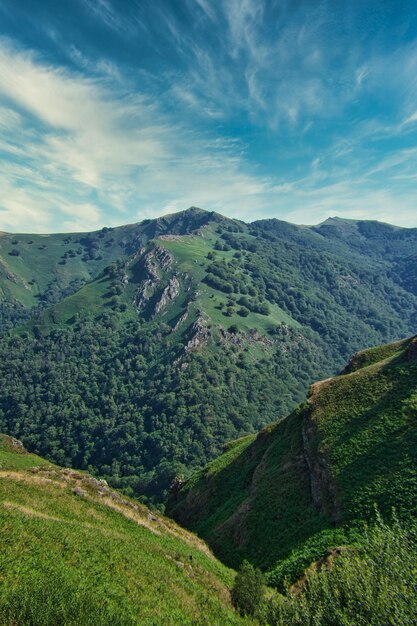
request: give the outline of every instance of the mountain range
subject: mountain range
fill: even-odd
[[[417,229],[404,229],[380,223],[332,218],[317,226],[297,226],[273,219],[248,224],[195,208],[183,212],[136,224],[87,233],[40,235],[0,233],[0,315],[3,330],[0,342],[0,430],[22,440],[28,448],[54,462],[102,475],[114,486],[162,507],[174,478],[188,477],[218,455],[227,441],[250,434],[290,413],[303,399],[311,382],[338,373],[352,352],[414,334],[417,320],[417,292],[416,257]]]

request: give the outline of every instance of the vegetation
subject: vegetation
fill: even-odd
[[[412,333],[416,323],[417,295],[412,271],[417,230],[386,227],[378,224],[334,220],[316,228],[298,227],[274,220],[246,224],[194,208],[181,213],[128,226],[83,234],[53,235],[0,235],[0,314],[5,335],[0,342],[0,429],[22,439],[28,447],[54,461],[104,475],[117,487],[162,503],[176,474],[188,475],[218,455],[225,441],[250,433],[290,413],[302,400],[311,381],[335,374],[352,351]],[[18,256],[8,254],[18,249]]]
[[[120,495],[89,475],[52,466],[40,458],[27,454],[11,440],[2,437],[0,448],[0,622],[6,626],[18,624],[54,626],[58,624],[87,626],[173,624],[238,624],[244,622],[232,610],[229,589],[233,581],[233,573],[218,562],[199,539],[161,516],[153,514],[145,507]]]
[[[259,615],[265,593],[264,580],[262,573],[253,567],[246,559],[242,564],[236,577],[232,591],[232,595],[233,603],[242,615]]]
[[[264,623],[279,626],[294,624],[301,626],[372,626],[398,626],[417,624],[417,549],[416,534],[405,529],[398,521],[391,526],[379,520],[376,524],[367,529],[363,535],[361,547],[344,551],[341,555],[316,568],[312,568],[302,587],[288,594],[285,600],[281,598],[268,603],[265,612]]]
[[[416,480],[417,444],[415,391],[417,383],[417,339],[413,338],[387,347],[357,355],[351,365],[351,371],[313,386],[308,401],[286,418],[261,431],[257,437],[244,439],[229,447],[224,454],[184,484],[172,498],[169,510],[177,520],[205,538],[225,562],[236,567],[245,559],[264,570],[269,583],[284,592],[288,583],[296,581],[311,562],[320,559],[327,549],[346,544],[361,543],[361,522],[372,520],[375,503],[384,516],[388,516],[394,506],[405,527],[413,523],[417,506],[417,484]]]
[[[413,624],[416,611],[415,513],[417,505],[417,428],[417,338],[411,338],[357,353],[342,374],[313,385],[307,400],[297,408],[312,380],[333,375],[352,351],[415,332],[417,301],[415,254],[417,231],[375,223],[331,219],[316,227],[297,227],[273,219],[247,224],[193,208],[183,213],[94,233],[44,236],[0,234],[0,430],[19,438],[43,458],[27,454],[16,440],[0,436],[0,622],[6,624],[256,624]],[[163,506],[169,494],[169,513],[207,540],[226,565],[241,569],[237,576],[219,563],[200,540],[142,504]],[[121,495],[83,471],[65,470],[55,464],[70,466],[104,477],[127,495]],[[375,505],[386,519],[394,506],[398,517],[391,528],[374,516]]]

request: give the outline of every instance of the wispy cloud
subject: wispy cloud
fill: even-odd
[[[347,15],[339,3],[299,1],[263,2],[256,0],[186,0],[182,3],[119,3],[114,0],[77,0],[73,6],[78,11],[79,29],[52,11],[39,27],[44,36],[36,51],[12,39],[0,39],[0,148],[1,168],[0,229],[52,230],[57,227],[89,229],[108,223],[121,223],[194,204],[248,220],[270,215],[311,223],[331,215],[373,216],[402,223],[417,223],[412,211],[417,167],[417,39],[411,35],[406,15],[392,27],[393,13],[380,4],[376,15],[359,2],[353,2]],[[34,15],[27,22],[37,29]],[[13,20],[11,8],[3,14]]]
[[[60,212],[67,223],[84,229],[98,226],[104,217],[97,205],[120,210],[119,222],[136,207],[138,219],[144,210],[158,212],[163,205],[174,203],[182,208],[197,203],[227,211],[232,204],[249,208],[250,204],[258,205],[268,190],[269,182],[245,172],[244,162],[234,148],[234,144],[220,138],[214,141],[163,114],[156,105],[143,96],[119,89],[111,90],[108,76],[104,82],[46,64],[32,53],[19,51],[3,40],[0,47],[0,93],[9,106],[0,109],[0,121],[11,126],[0,147],[12,160],[4,177],[9,182],[1,200],[0,224],[2,228],[11,228],[23,223],[36,231],[53,228],[55,212]],[[71,214],[77,220],[71,221],[64,217]]]

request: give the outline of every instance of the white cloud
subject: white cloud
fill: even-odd
[[[417,121],[417,111],[414,112],[414,113],[407,118],[404,122],[404,124],[407,124],[412,123]]]
[[[319,222],[331,215],[381,219],[404,225],[416,225],[412,172],[417,171],[417,152],[396,150],[384,157],[371,143],[411,131],[417,116],[411,95],[417,93],[411,74],[417,66],[417,48],[409,47],[410,57],[403,68],[404,51],[389,62],[382,56],[368,59],[365,65],[355,51],[346,63],[339,92],[326,77],[326,47],[319,42],[322,23],[318,14],[310,23],[286,22],[275,41],[262,39],[263,10],[255,0],[232,0],[217,4],[204,0],[194,0],[200,7],[201,21],[226,19],[227,29],[220,57],[187,34],[177,48],[187,61],[189,70],[168,88],[183,115],[166,115],[160,103],[134,91],[115,66],[103,59],[92,60],[76,47],[66,50],[79,71],[52,65],[32,52],[23,52],[9,42],[0,38],[0,152],[3,161],[0,173],[0,229],[46,232],[60,227],[83,230],[150,217],[194,205],[249,220],[269,215],[299,222]],[[305,151],[303,168],[308,174],[283,175],[278,168],[273,176],[262,175],[248,161],[242,143],[194,129],[190,108],[216,123],[245,110],[272,129],[304,129],[299,136],[299,154]],[[397,89],[409,82],[403,118],[410,123],[386,125],[371,116],[344,130],[342,140],[329,140],[329,147],[307,153],[311,134],[320,132],[316,123],[321,117],[332,120],[348,98],[366,88],[377,90],[383,81],[384,60],[388,78],[393,78]],[[119,16],[107,0],[89,5],[102,13],[101,19],[117,28]],[[178,25],[166,15],[167,26],[174,41],[179,37]],[[218,63],[228,46],[237,65]],[[284,150],[277,130],[277,151],[284,162]]]
[[[0,109],[0,120],[10,124],[9,132],[3,135],[0,147],[7,155],[3,177],[8,186],[0,199],[0,228],[42,230],[51,230],[60,219],[68,226],[87,229],[99,226],[101,221],[108,221],[109,210],[120,211],[119,222],[132,213],[133,207],[144,207],[158,215],[161,206],[172,203],[182,209],[194,204],[236,213],[264,205],[272,182],[247,173],[241,149],[236,142],[218,138],[213,141],[164,115],[156,105],[141,95],[130,93],[119,84],[113,89],[109,77],[102,81],[48,65],[31,53],[21,52],[3,40],[0,44],[0,96],[7,105]]]

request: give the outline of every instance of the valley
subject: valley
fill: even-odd
[[[274,220],[245,223],[193,208],[181,213],[94,233],[42,236],[3,234],[0,241],[3,336],[0,342],[0,430],[20,439],[32,450],[56,462],[105,476],[114,486],[163,506],[176,475],[189,476],[219,454],[227,441],[247,435],[290,413],[303,399],[311,382],[337,373],[354,351],[413,334],[417,307],[414,254],[417,230],[397,228],[375,222],[355,222],[334,218],[316,227],[302,227]]]

